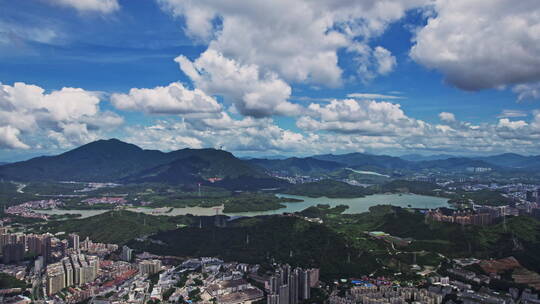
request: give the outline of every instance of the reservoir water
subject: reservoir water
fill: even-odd
[[[329,198],[325,197],[313,198],[305,196],[300,196],[279,194],[280,197],[292,198],[304,200],[303,202],[289,203],[283,203],[287,207],[277,210],[258,212],[248,212],[233,214],[230,215],[240,215],[251,216],[273,214],[280,214],[286,212],[296,212],[301,211],[311,206],[322,204],[326,204],[332,207],[339,205],[347,205],[349,208],[343,213],[352,214],[367,212],[371,206],[380,205],[390,205],[402,207],[423,208],[430,208],[449,207],[447,198],[427,196],[412,194],[378,194],[357,198]]]
[[[324,197],[314,198],[302,196],[279,194],[277,196],[289,198],[302,199],[304,202],[286,203],[282,203],[286,207],[276,210],[252,212],[226,213],[226,215],[233,216],[252,216],[277,214],[297,212],[319,204],[326,204],[332,207],[339,205],[346,205],[350,207],[344,213],[353,214],[365,212],[372,206],[385,204],[402,207],[423,208],[430,208],[449,207],[447,198],[436,197],[411,194],[377,194],[359,198],[330,198]],[[216,208],[192,207],[186,207],[184,208],[174,208],[169,212],[163,212],[163,208],[158,209],[150,208],[128,208],[127,210],[155,215],[166,215],[171,216],[191,214],[203,216],[216,215]],[[38,212],[48,214],[81,214],[83,218],[107,212],[109,210],[57,210],[35,210]],[[218,213],[223,214],[223,206],[219,206]]]

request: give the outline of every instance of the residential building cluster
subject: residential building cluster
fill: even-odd
[[[293,184],[300,184],[314,182],[319,181],[323,179],[322,177],[317,177],[302,175],[290,175],[286,170],[282,171],[266,172],[266,173],[273,177],[285,180]]]
[[[540,203],[540,188],[536,189],[525,190],[525,201],[529,202],[533,202]]]
[[[4,263],[20,262],[25,255],[34,256],[42,256],[46,264],[54,260],[58,260],[69,254],[82,252],[102,257],[116,251],[119,246],[115,244],[95,243],[88,238],[81,242],[77,234],[69,234],[66,239],[61,240],[49,233],[41,234],[6,233],[0,233],[0,247],[3,254]]]
[[[81,242],[78,234],[68,234],[65,239],[61,239],[49,233],[44,234],[22,233],[11,233],[8,227],[0,227],[0,252],[2,256],[2,265],[0,271],[11,275],[18,279],[37,284],[42,287],[44,296],[52,296],[62,290],[67,290],[64,298],[68,297],[72,300],[65,303],[75,303],[92,295],[94,291],[84,287],[88,284],[94,284],[100,271],[100,258],[115,252],[119,247],[114,244],[93,243],[89,238]]]
[[[102,183],[90,182],[92,183],[87,183],[83,189],[78,189],[73,191],[76,192],[80,192],[78,193],[85,192],[89,192],[97,190],[104,188],[111,188],[119,186],[119,184],[109,183]]]
[[[489,280],[481,280],[479,275],[473,272],[461,269],[456,264],[448,271],[454,279],[437,275],[433,275],[419,286],[414,287],[410,284],[400,285],[397,281],[362,278],[362,280],[342,280],[344,284],[330,293],[327,303],[334,304],[394,304],[417,303],[431,303],[435,304],[442,303],[454,304],[458,303],[475,304],[514,304],[518,303],[529,304],[539,304],[540,300],[537,294],[528,289],[520,290],[516,288],[510,288],[507,292],[495,291],[489,287]],[[479,263],[478,259],[473,263]],[[476,285],[473,289],[472,283]],[[509,258],[507,262],[513,259]]]
[[[29,218],[45,219],[45,220],[49,218],[49,216],[45,214],[35,212],[35,210],[53,209],[58,207],[63,206],[63,202],[59,200],[53,199],[45,200],[31,201],[16,205],[8,207],[3,211],[7,214]]]
[[[192,259],[185,262],[182,265],[184,271],[191,271],[187,278],[186,286],[176,291],[174,298],[182,298],[186,300],[196,300],[200,297],[200,301],[204,303],[210,303],[213,301],[222,304],[250,303],[254,301],[258,301],[264,298],[264,292],[247,281],[245,278],[259,269],[257,265],[251,265],[234,262],[230,262],[226,263],[219,259],[211,257],[205,257],[198,259]],[[197,292],[199,292],[200,296],[194,296]],[[197,272],[200,268],[200,274]]]
[[[445,208],[440,208],[427,211],[425,215],[427,220],[431,220],[443,222],[455,223],[465,225],[488,225],[493,223],[498,218],[509,216],[521,216],[526,215],[540,217],[540,204],[535,202],[529,202],[526,201],[514,204],[514,206],[505,205],[501,206],[473,205],[473,209],[465,209],[457,210]]]
[[[265,281],[265,288],[267,292],[267,304],[297,304],[299,301],[308,299],[311,297],[310,292],[311,288],[317,286],[319,282],[319,269],[309,269],[293,268],[288,265],[281,265],[275,268],[275,272],[268,277]]]
[[[83,200],[82,202],[86,203],[91,206],[94,205],[102,204],[115,205],[124,205],[128,202],[127,201],[124,197],[99,197],[95,198],[91,198]]]
[[[16,263],[21,262],[26,254],[33,256],[43,256],[45,260],[50,260],[52,257],[52,240],[53,236],[50,234],[35,234],[13,233],[8,232],[7,228],[0,228],[0,252],[2,255],[2,262],[5,264]]]
[[[118,245],[114,244],[94,242],[90,239],[87,237],[85,240],[80,243],[80,249],[88,254],[91,254],[96,255],[100,257],[103,257],[112,253],[118,250]]]
[[[488,225],[492,223],[496,217],[489,213],[479,213],[472,210],[449,210],[449,212],[445,212],[444,209],[437,209],[426,212],[426,218],[430,220],[442,222],[455,223],[465,225]]]
[[[468,167],[465,169],[469,172],[476,173],[480,173],[491,172],[492,170],[492,168],[488,167]]]
[[[412,303],[441,304],[443,300],[443,296],[439,294],[431,292],[426,289],[413,287],[389,286],[383,286],[372,285],[368,286],[354,286],[347,292],[345,297],[340,297],[335,293],[329,297],[329,304],[354,304],[358,303],[363,304],[399,304]]]
[[[47,295],[51,296],[68,287],[75,286],[81,286],[93,282],[97,277],[99,270],[99,258],[95,256],[91,256],[83,254],[73,254],[63,258],[61,261],[47,265],[46,272],[46,285]]]
[[[139,262],[138,266],[139,272],[142,275],[151,275],[159,272],[160,271],[162,266],[161,261],[156,259],[157,260],[144,260],[140,262]]]

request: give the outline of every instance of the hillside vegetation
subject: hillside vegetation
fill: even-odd
[[[82,219],[72,219],[47,223],[42,229],[43,230],[55,233],[59,232],[72,233],[78,233],[82,239],[87,237],[96,242],[123,244],[135,238],[163,231],[176,229],[178,224],[188,225],[192,223],[194,217],[186,216],[180,216],[176,217],[147,215],[146,214],[127,211],[111,211],[102,214]]]
[[[377,264],[375,257],[368,254],[358,255],[358,251],[348,248],[345,240],[342,236],[326,226],[312,223],[294,217],[270,216],[269,217],[247,218],[234,221],[225,228],[206,228],[202,229],[191,227],[159,233],[151,238],[165,243],[161,246],[155,242],[132,242],[128,245],[137,249],[168,255],[187,256],[218,256],[225,259],[251,263],[268,263],[270,257],[277,261],[305,267],[320,267],[322,276],[326,278],[332,278],[361,273],[367,273],[374,270]],[[351,252],[351,263],[346,259]]]
[[[155,150],[144,150],[137,146],[114,139],[95,141],[59,155],[38,157],[30,160],[0,166],[0,179],[20,181],[71,181],[135,183],[152,182],[175,184],[212,184],[208,181],[212,178],[217,180],[216,185],[236,190],[243,190],[255,188],[274,187],[284,185],[285,181],[272,178],[264,173],[261,169],[237,158],[229,152],[212,149],[184,149],[166,153]]]
[[[326,179],[320,181],[294,185],[288,188],[285,192],[287,194],[308,196],[311,197],[320,197],[325,196],[331,198],[338,198],[361,197],[368,195],[374,194],[374,191],[364,187],[350,185],[344,182]]]

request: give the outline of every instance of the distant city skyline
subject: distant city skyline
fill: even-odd
[[[303,0],[246,1],[106,0],[46,0],[0,1],[0,161],[18,161],[41,155],[57,154],[98,139],[115,138],[147,148],[167,151],[185,148],[222,148],[239,156],[302,156],[330,153],[339,154],[357,152],[398,156],[408,154],[482,156],[510,152],[531,155],[540,155],[540,38],[538,34],[540,7],[535,0],[512,1],[420,0],[307,1]]]

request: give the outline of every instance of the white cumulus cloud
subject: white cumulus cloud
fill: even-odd
[[[342,86],[344,70],[339,65],[338,51],[345,50],[353,55],[356,59],[358,77],[363,80],[370,80],[377,76],[390,73],[397,65],[396,59],[389,50],[381,46],[371,46],[372,39],[383,34],[388,25],[402,18],[408,10],[424,6],[433,0],[361,0],[357,1],[343,0],[277,0],[273,1],[257,0],[250,1],[236,0],[200,0],[196,1],[174,0],[158,0],[164,10],[185,21],[185,32],[198,41],[207,45],[207,50],[194,62],[193,67],[188,67],[188,60],[184,57],[176,58],[182,65],[182,70],[193,79],[197,86],[205,91],[204,87],[228,91],[226,95],[232,96],[230,89],[223,87],[222,81],[243,80],[234,76],[233,80],[223,79],[220,73],[236,70],[240,73],[250,69],[250,82],[256,86],[249,92],[238,83],[240,89],[234,95],[239,111],[254,116],[263,116],[288,112],[295,109],[291,104],[276,101],[290,96],[289,83],[298,83],[329,87]],[[269,95],[277,96],[270,100]],[[279,109],[273,110],[277,104]]]
[[[453,113],[445,112],[441,112],[439,115],[440,120],[447,123],[451,123],[456,121],[455,115]]]
[[[477,1],[463,0],[436,0],[433,8],[436,15],[429,19],[427,25],[419,30],[415,38],[415,43],[410,52],[411,57],[417,62],[431,68],[441,71],[445,76],[447,81],[453,85],[466,90],[476,90],[536,81],[540,80],[540,6],[537,0],[481,0]]]
[[[0,141],[4,142],[3,146],[14,148],[26,148],[31,146],[21,138],[29,138],[38,136],[48,137],[61,146],[68,146],[85,143],[98,138],[101,130],[113,128],[123,123],[123,118],[113,112],[101,111],[99,106],[100,102],[99,94],[78,88],[64,88],[47,93],[39,86],[16,82],[12,86],[0,84],[0,126],[3,130],[0,134]]]
[[[287,101],[291,94],[291,87],[273,72],[263,72],[255,65],[243,65],[233,59],[227,58],[220,53],[212,50],[206,50],[199,58],[192,62],[184,56],[180,56],[175,59],[184,73],[193,81],[196,87],[209,94],[216,95],[221,95],[234,104],[241,114],[256,117],[263,117],[273,115],[296,115],[301,107]]]
[[[116,11],[120,9],[120,4],[119,6],[118,0],[46,0],[52,4],[67,7],[73,8],[79,12],[95,12],[104,14],[108,14]]]
[[[309,105],[307,113],[308,115],[300,117],[297,122],[297,126],[302,129],[311,131],[322,130],[331,131],[339,133],[351,133],[369,136],[389,136],[421,134],[426,125],[423,121],[407,117],[399,105],[384,101],[356,100],[352,99],[338,100],[336,99],[327,104],[323,105],[313,103]]]
[[[116,93],[111,95],[111,101],[114,106],[122,110],[141,111],[152,114],[179,114],[202,113],[212,113],[221,112],[222,108],[220,104],[212,97],[207,95],[199,89],[191,90],[184,87],[181,83],[176,82],[165,86],[159,86],[151,89],[143,88],[144,89],[134,88],[130,89],[129,94],[124,94]]]
[[[29,146],[25,144],[19,139],[20,131],[17,129],[11,126],[7,125],[8,126],[0,126],[0,148],[15,149],[27,149],[30,147]]]
[[[512,90],[518,95],[518,101],[522,101],[532,99],[540,99],[540,81],[535,83],[520,84],[515,86],[514,86]]]

